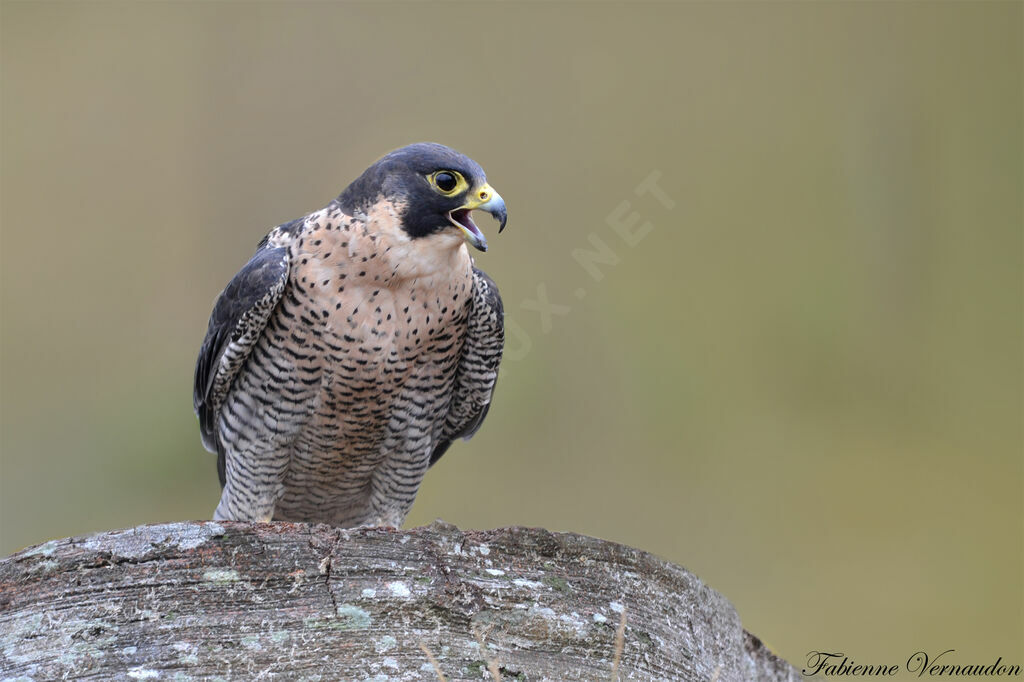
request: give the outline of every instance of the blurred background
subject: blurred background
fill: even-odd
[[[156,521],[209,518],[219,497],[213,457],[202,449],[191,404],[193,365],[214,299],[271,226],[322,207],[379,155],[414,140],[442,141],[479,160],[510,208],[509,229],[499,237],[490,219],[480,220],[492,247],[476,261],[499,283],[507,308],[510,340],[494,407],[476,439],[457,446],[429,473],[407,526],[442,518],[465,528],[525,525],[585,533],[643,548],[691,569],[735,604],[746,627],[799,667],[811,649],[845,652],[861,663],[903,663],[914,651],[956,649],[961,663],[1019,660],[1024,633],[1024,444],[1022,440],[1022,152],[1024,59],[1021,3],[460,4],[3,2],[2,9],[2,424],[0,555],[53,538]],[[630,222],[627,241],[613,226]]]

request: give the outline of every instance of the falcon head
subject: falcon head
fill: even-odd
[[[341,208],[350,215],[367,211],[380,200],[388,200],[400,207],[400,226],[413,240],[450,230],[459,232],[472,245],[483,252],[487,249],[486,239],[471,217],[471,212],[476,209],[484,210],[499,221],[499,233],[503,230],[507,221],[507,213],[503,199],[487,182],[483,169],[470,158],[444,145],[433,143],[417,143],[393,151],[378,160],[346,188],[338,198]]]

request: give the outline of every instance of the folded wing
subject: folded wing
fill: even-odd
[[[218,438],[218,412],[235,378],[244,366],[245,361],[265,328],[270,316],[281,297],[288,279],[289,265],[287,247],[271,248],[261,242],[261,247],[252,258],[235,276],[217,299],[209,321],[208,330],[200,351],[195,370],[194,397],[194,409],[199,418],[202,442],[206,449],[218,454],[218,471],[222,487],[225,482],[224,453]]]
[[[483,271],[473,268],[473,307],[469,314],[467,336],[456,372],[452,398],[437,442],[432,453],[430,464],[436,463],[447,450],[456,438],[469,439],[479,428],[487,414],[493,395],[504,343],[503,306],[497,287]]]

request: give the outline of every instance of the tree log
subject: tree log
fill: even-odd
[[[210,679],[381,680],[611,680],[615,679],[703,681],[800,680],[798,673],[743,629],[733,605],[686,570],[639,550],[589,537],[520,527],[468,532],[440,522],[408,531],[283,523],[186,522],[154,525],[48,542],[0,560],[0,679],[31,680],[85,679],[188,680]]]

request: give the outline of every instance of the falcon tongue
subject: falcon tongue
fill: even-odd
[[[470,214],[472,209],[464,208],[460,208],[454,210],[449,213],[449,217],[453,224],[461,229],[470,243],[476,248],[481,251],[487,251],[487,243],[483,234],[473,221]]]

